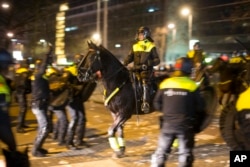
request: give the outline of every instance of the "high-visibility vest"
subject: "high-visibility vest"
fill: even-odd
[[[67,67],[63,70],[66,71],[70,72],[73,76],[77,76],[77,72],[78,74],[76,65],[72,65],[72,66]]]
[[[11,98],[10,93],[10,89],[8,85],[7,85],[5,80],[3,76],[0,75],[0,94],[5,94],[6,102],[10,102]]]
[[[236,107],[237,111],[239,112],[245,109],[250,109],[249,97],[250,95],[250,88],[249,88],[240,94],[238,100],[237,98]]]

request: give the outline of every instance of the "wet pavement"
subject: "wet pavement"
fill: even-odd
[[[29,156],[31,161],[32,167],[108,167],[150,167],[150,157],[156,148],[159,131],[159,124],[158,119],[161,113],[157,112],[138,116],[134,115],[131,119],[127,121],[124,128],[126,143],[126,156],[119,159],[115,159],[111,158],[112,154],[112,150],[109,146],[107,135],[107,128],[111,125],[112,121],[111,115],[102,104],[101,88],[98,88],[94,93],[88,102],[85,103],[86,113],[88,122],[87,123],[86,141],[89,145],[89,147],[83,147],[78,150],[72,151],[68,150],[63,146],[58,146],[56,142],[49,137],[44,144],[44,148],[48,149],[49,153],[48,157],[42,158],[33,157],[29,152]],[[229,167],[229,149],[221,137],[219,130],[218,120],[219,113],[217,113],[212,122],[204,131],[196,135],[196,146],[194,150],[195,160],[194,167]],[[28,146],[31,151],[33,141],[35,137],[37,125],[35,118],[31,111],[29,111],[27,117],[27,122],[30,126],[24,134],[15,133],[19,150],[23,149]],[[178,166],[178,153],[176,150],[169,156],[169,159],[166,163],[168,167],[173,167]],[[18,107],[15,103],[11,108],[11,112],[13,127],[13,131],[15,132],[16,117],[18,111]],[[1,142],[1,147],[5,147],[4,146]],[[57,121],[55,117],[53,121]]]

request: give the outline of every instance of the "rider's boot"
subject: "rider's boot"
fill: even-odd
[[[148,113],[150,110],[149,97],[149,93],[147,84],[143,84],[143,101],[141,107],[141,109],[144,113]]]

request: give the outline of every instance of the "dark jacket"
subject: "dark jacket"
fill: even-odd
[[[31,93],[31,73],[28,68],[20,67],[22,68],[18,68],[15,73],[14,83],[15,89],[17,94],[26,94]]]
[[[163,112],[163,122],[162,131],[166,133],[182,133],[186,131],[193,130],[195,124],[195,120],[198,113],[204,111],[205,104],[204,101],[200,95],[198,87],[194,81],[187,77],[173,77],[164,80],[160,85],[160,87],[154,99],[154,105],[155,109]]]
[[[42,100],[46,100],[48,101],[50,96],[50,92],[48,78],[45,74],[46,74],[46,70],[50,60],[50,56],[48,53],[43,60],[43,61],[37,68],[34,74],[34,78],[32,82],[32,100],[35,101]]]
[[[154,65],[155,66],[158,65],[160,62],[160,60],[155,46],[154,43],[148,40],[143,40],[145,41],[139,41],[135,43],[130,51],[128,56],[124,59],[124,65],[128,65],[129,63],[134,62],[134,69],[137,70],[142,70],[142,65],[146,65],[147,67],[147,69],[152,70]]]

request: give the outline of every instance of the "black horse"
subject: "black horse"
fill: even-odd
[[[105,90],[104,94],[106,98],[104,103],[106,107],[110,110],[114,121],[112,125],[110,126],[108,131],[109,141],[111,147],[114,151],[114,156],[119,157],[123,157],[125,150],[125,143],[123,130],[124,124],[127,120],[131,118],[132,114],[135,113],[136,105],[136,101],[133,87],[132,83],[130,79],[130,74],[127,68],[123,66],[119,60],[115,56],[102,46],[98,46],[91,42],[88,42],[89,50],[86,56],[82,60],[78,67],[78,77],[80,81],[88,81],[92,79],[97,71],[100,71],[102,78],[102,82],[104,86]]]
[[[233,100],[237,99],[238,95],[245,90],[248,86],[245,79],[246,77],[246,68],[244,63],[235,63],[231,64],[227,61],[225,61],[219,57],[214,62],[211,68],[206,70],[211,74],[218,72],[219,74],[219,82],[217,83],[220,94],[219,97],[219,104],[224,105],[222,106],[227,105],[229,102],[232,96],[234,95]],[[228,95],[226,99],[225,100],[224,104],[223,104],[223,100],[225,95]]]

